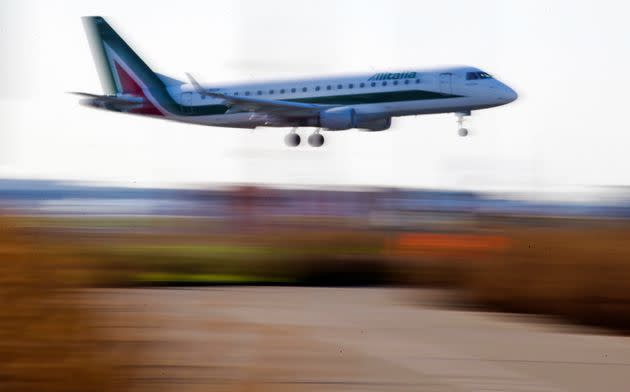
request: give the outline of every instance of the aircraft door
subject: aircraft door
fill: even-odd
[[[444,73],[440,74],[439,84],[440,92],[446,94],[452,94],[452,74],[450,73]]]
[[[192,100],[192,93],[190,92],[185,92],[181,94],[181,101],[182,111],[185,113],[189,113],[191,112]]]

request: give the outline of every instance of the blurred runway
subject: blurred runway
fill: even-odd
[[[221,390],[274,391],[627,391],[630,384],[630,339],[623,337],[579,333],[571,328],[490,313],[443,309],[431,305],[441,292],[404,289],[364,288],[219,287],[176,289],[89,289],[82,298],[83,303],[99,311],[99,327],[115,345],[133,345],[139,348],[139,357],[129,359],[125,365],[134,369],[134,381],[140,390],[207,391]]]

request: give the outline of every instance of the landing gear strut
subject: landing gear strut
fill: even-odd
[[[463,127],[464,117],[469,116],[470,116],[471,112],[458,112],[460,113],[455,113],[455,114],[457,118],[458,128],[458,132],[459,136],[464,137],[468,136],[469,133],[468,129],[467,129]]]
[[[289,134],[286,135],[284,139],[286,145],[290,147],[296,147],[301,143],[301,139],[300,135],[296,133],[297,128],[294,127]]]
[[[325,140],[323,135],[319,134],[320,130],[319,128],[315,130],[315,132],[308,137],[308,142],[310,146],[315,147],[321,147],[324,143]]]

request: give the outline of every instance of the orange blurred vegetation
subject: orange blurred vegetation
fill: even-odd
[[[0,220],[0,321],[0,391],[45,391],[49,392],[94,391],[118,391],[125,388],[127,383],[124,371],[117,367],[121,354],[128,357],[134,354],[127,348],[123,351],[108,342],[95,329],[95,316],[90,309],[81,306],[75,290],[90,283],[89,262],[72,256],[72,245],[60,246],[49,243],[40,235],[18,228],[13,218],[2,216]]]
[[[576,322],[630,331],[630,223],[623,221],[583,219],[567,220],[548,218],[540,218],[531,222],[481,220],[479,234],[462,234],[454,233],[401,235],[390,251],[401,262],[412,284],[456,287],[464,296],[460,299],[468,304],[479,305],[496,310],[554,315]]]

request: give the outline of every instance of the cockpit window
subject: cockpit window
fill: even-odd
[[[477,72],[468,72],[466,75],[466,80],[475,80],[479,79],[478,74]]]
[[[490,74],[483,72],[468,72],[466,75],[466,80],[471,80],[488,79],[492,79],[492,77]]]

